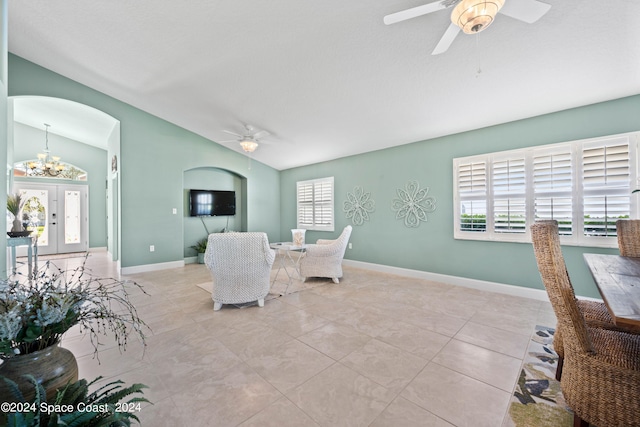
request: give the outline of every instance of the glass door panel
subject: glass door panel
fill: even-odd
[[[57,193],[57,214],[54,219],[57,224],[57,253],[83,252],[88,250],[88,187],[79,185],[59,185]]]
[[[28,225],[28,229],[33,230],[32,236],[37,234],[38,238],[38,248],[44,248],[49,246],[50,238],[50,228],[48,220],[50,197],[50,189],[21,189],[20,192],[25,202],[23,208],[23,219],[27,219]]]
[[[81,204],[80,191],[65,190],[64,195],[64,216],[65,220],[64,225],[64,244],[76,244],[80,242],[81,230]]]

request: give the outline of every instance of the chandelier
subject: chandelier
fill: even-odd
[[[44,153],[37,153],[37,160],[27,162],[28,170],[28,174],[34,176],[48,176],[55,177],[65,170],[65,166],[60,163],[60,156],[51,156],[48,144],[48,130],[51,125],[44,123],[45,129],[45,148]]]
[[[451,21],[462,29],[464,33],[469,34],[479,33],[488,27],[493,21],[496,15],[503,5],[505,0],[462,0],[454,9],[451,16]]]

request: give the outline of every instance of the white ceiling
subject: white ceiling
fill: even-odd
[[[107,142],[117,122],[114,118],[96,109],[71,101],[57,98],[26,96],[13,98],[13,107],[14,121],[45,131],[45,124],[49,125],[49,133],[54,133],[73,140],[82,142],[102,149],[107,150]]]
[[[244,122],[272,133],[254,154],[254,158],[280,170],[427,139],[640,93],[640,34],[637,23],[639,0],[544,0],[552,9],[533,25],[500,14],[492,26],[477,36],[460,34],[446,53],[432,57],[431,52],[449,24],[450,9],[387,26],[382,23],[384,15],[430,2],[426,0],[353,1],[335,0],[314,1],[306,0],[242,1],[198,0],[179,2],[167,0],[53,1],[22,0],[9,2],[9,51],[24,58],[217,142],[229,139],[224,129],[240,133]],[[224,144],[240,152],[236,143]]]

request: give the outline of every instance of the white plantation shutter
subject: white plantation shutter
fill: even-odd
[[[494,160],[492,167],[492,183],[494,202],[494,211],[493,215],[494,227],[494,232],[505,233],[524,233],[526,225],[526,191],[525,168],[525,159],[522,157],[508,159]]]
[[[463,231],[486,232],[486,219],[487,179],[486,171],[487,167],[485,162],[470,163],[462,164],[457,168],[458,174],[458,192],[460,199],[458,229]]]
[[[535,220],[547,220],[554,219],[558,221],[560,235],[572,235],[573,214],[572,203],[573,198],[572,175],[573,167],[570,147],[564,147],[559,150],[535,150],[533,158],[533,175],[534,197]]]
[[[306,182],[297,182],[297,228],[301,228],[308,229],[313,226],[313,184]]]
[[[616,236],[615,223],[618,218],[629,217],[630,211],[631,193],[630,182],[630,159],[628,138],[617,138],[600,145],[589,145],[582,150],[583,180],[584,236]]]
[[[334,231],[334,179],[331,177],[307,181],[301,181],[297,183],[297,228],[312,230]]]
[[[315,203],[314,216],[314,225],[322,227],[332,227],[333,221],[333,179],[329,180],[324,180],[314,183],[314,199]]]
[[[638,146],[640,142],[640,132],[501,152],[454,159],[454,237],[460,239],[490,240],[520,242],[531,241],[528,226],[539,220],[558,220],[562,244],[608,247],[617,247],[615,223],[618,218],[636,218],[640,216],[640,204],[631,193],[638,186]]]

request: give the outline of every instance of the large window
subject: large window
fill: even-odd
[[[637,188],[638,178],[637,144],[640,139],[639,132],[613,136],[454,159],[454,237],[460,239],[490,240],[522,242],[530,241],[529,226],[537,220],[554,219],[559,222],[561,239],[564,244],[610,247],[617,247],[615,223],[618,218],[638,217],[638,202],[631,192]]]
[[[334,231],[334,178],[330,177],[306,181],[301,181],[297,182],[297,228],[311,230]]]

